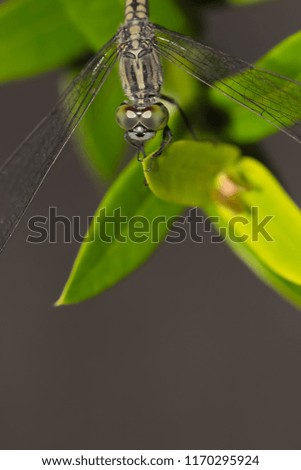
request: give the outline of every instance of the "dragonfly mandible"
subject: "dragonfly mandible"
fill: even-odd
[[[117,122],[125,131],[125,139],[137,148],[139,153],[145,156],[144,146],[158,131],[162,131],[162,141],[160,147],[154,155],[159,156],[172,137],[168,124],[168,110],[162,102],[161,88],[163,81],[161,61],[162,57],[172,62],[203,83],[218,90],[222,93],[258,115],[297,141],[301,144],[301,83],[275,73],[258,68],[244,61],[214,49],[192,39],[149,22],[148,0],[125,0],[125,22],[117,32],[87,64],[78,76],[72,81],[55,106],[9,158],[0,169],[0,252],[9,239],[47,174],[108,77],[115,63],[119,59],[120,78],[128,101],[119,106],[116,114]]]

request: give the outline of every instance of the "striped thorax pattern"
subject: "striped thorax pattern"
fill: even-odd
[[[154,101],[154,97],[158,96],[163,80],[161,64],[157,52],[153,47],[154,39],[154,30],[148,19],[148,4],[147,0],[127,0],[126,5],[124,26],[120,28],[118,37],[119,41],[120,75],[125,94],[134,104],[141,105]]]

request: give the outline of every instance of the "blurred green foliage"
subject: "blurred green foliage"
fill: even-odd
[[[241,214],[249,223],[240,227],[240,235],[250,235],[252,221],[251,206],[257,206],[262,214],[274,214],[270,227],[275,241],[271,243],[261,240],[255,243],[249,236],[245,243],[233,243],[230,232],[226,238],[230,247],[257,275],[292,302],[301,306],[301,272],[300,266],[301,219],[299,210],[267,169],[251,158],[242,157],[237,143],[255,143],[276,131],[273,127],[215,92],[205,89],[195,80],[171,65],[164,64],[166,78],[163,91],[177,99],[185,110],[195,117],[198,135],[206,138],[206,111],[210,103],[227,113],[228,121],[223,136],[231,140],[233,145],[190,141],[178,113],[170,106],[171,124],[176,140],[186,138],[171,145],[160,159],[152,162],[152,172],[147,172],[151,157],[145,160],[143,166],[150,187],[144,186],[141,166],[134,161],[121,171],[125,155],[129,150],[124,141],[122,132],[115,123],[115,109],[124,99],[116,68],[80,125],[77,140],[86,159],[100,178],[109,182],[115,180],[98,208],[86,239],[80,250],[69,279],[57,305],[72,304],[92,297],[113,285],[145,262],[164,238],[169,227],[167,223],[160,224],[159,239],[154,242],[135,243],[128,238],[129,226],[122,227],[127,243],[104,243],[97,234],[108,234],[104,214],[113,216],[115,208],[120,208],[123,216],[143,216],[151,222],[157,216],[174,217],[180,214],[185,206],[200,206],[209,216],[219,216],[218,226],[227,225],[233,216]],[[0,5],[0,79],[2,83],[28,77],[65,66],[64,85],[80,68],[79,63],[100,48],[116,31],[123,19],[124,0],[8,0]],[[268,52],[257,65],[297,79],[301,76],[300,52],[301,40],[300,33],[296,33]],[[195,20],[182,0],[150,0],[151,21],[180,32],[189,33]],[[204,2],[194,0],[195,7],[229,3],[240,5],[259,3],[260,0],[208,0]],[[224,197],[222,181],[237,189],[231,197]],[[155,139],[147,148],[148,154],[155,150],[158,143]]]
[[[233,3],[232,4],[241,6],[245,5],[261,3],[264,1],[272,1],[270,0],[229,0],[229,3]]]
[[[234,102],[212,89],[210,92],[210,98],[215,105],[224,110],[229,118],[225,131],[225,137],[235,141],[240,144],[245,144],[256,143],[265,138],[277,132],[277,129],[261,118]],[[297,32],[277,45],[256,63],[258,67],[275,72],[281,75],[287,76],[301,82],[300,49],[301,51],[301,32]]]
[[[88,47],[88,41],[79,33],[74,25],[68,18],[64,8],[60,0],[43,1],[31,0],[9,0],[0,5],[0,58],[1,62],[0,73],[0,81],[5,82],[17,79],[30,77],[36,74],[60,67],[72,62],[75,58],[80,56]]]

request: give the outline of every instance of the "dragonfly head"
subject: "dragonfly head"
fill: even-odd
[[[116,119],[119,126],[125,130],[125,137],[134,144],[138,144],[142,145],[154,137],[159,130],[163,130],[167,124],[169,117],[168,109],[161,103],[155,103],[148,106],[136,106],[124,104],[118,107],[116,114]]]

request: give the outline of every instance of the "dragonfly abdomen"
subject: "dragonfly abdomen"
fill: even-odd
[[[149,13],[148,4],[148,0],[126,0],[125,17],[125,23],[127,24],[134,21],[143,21],[148,19]]]

